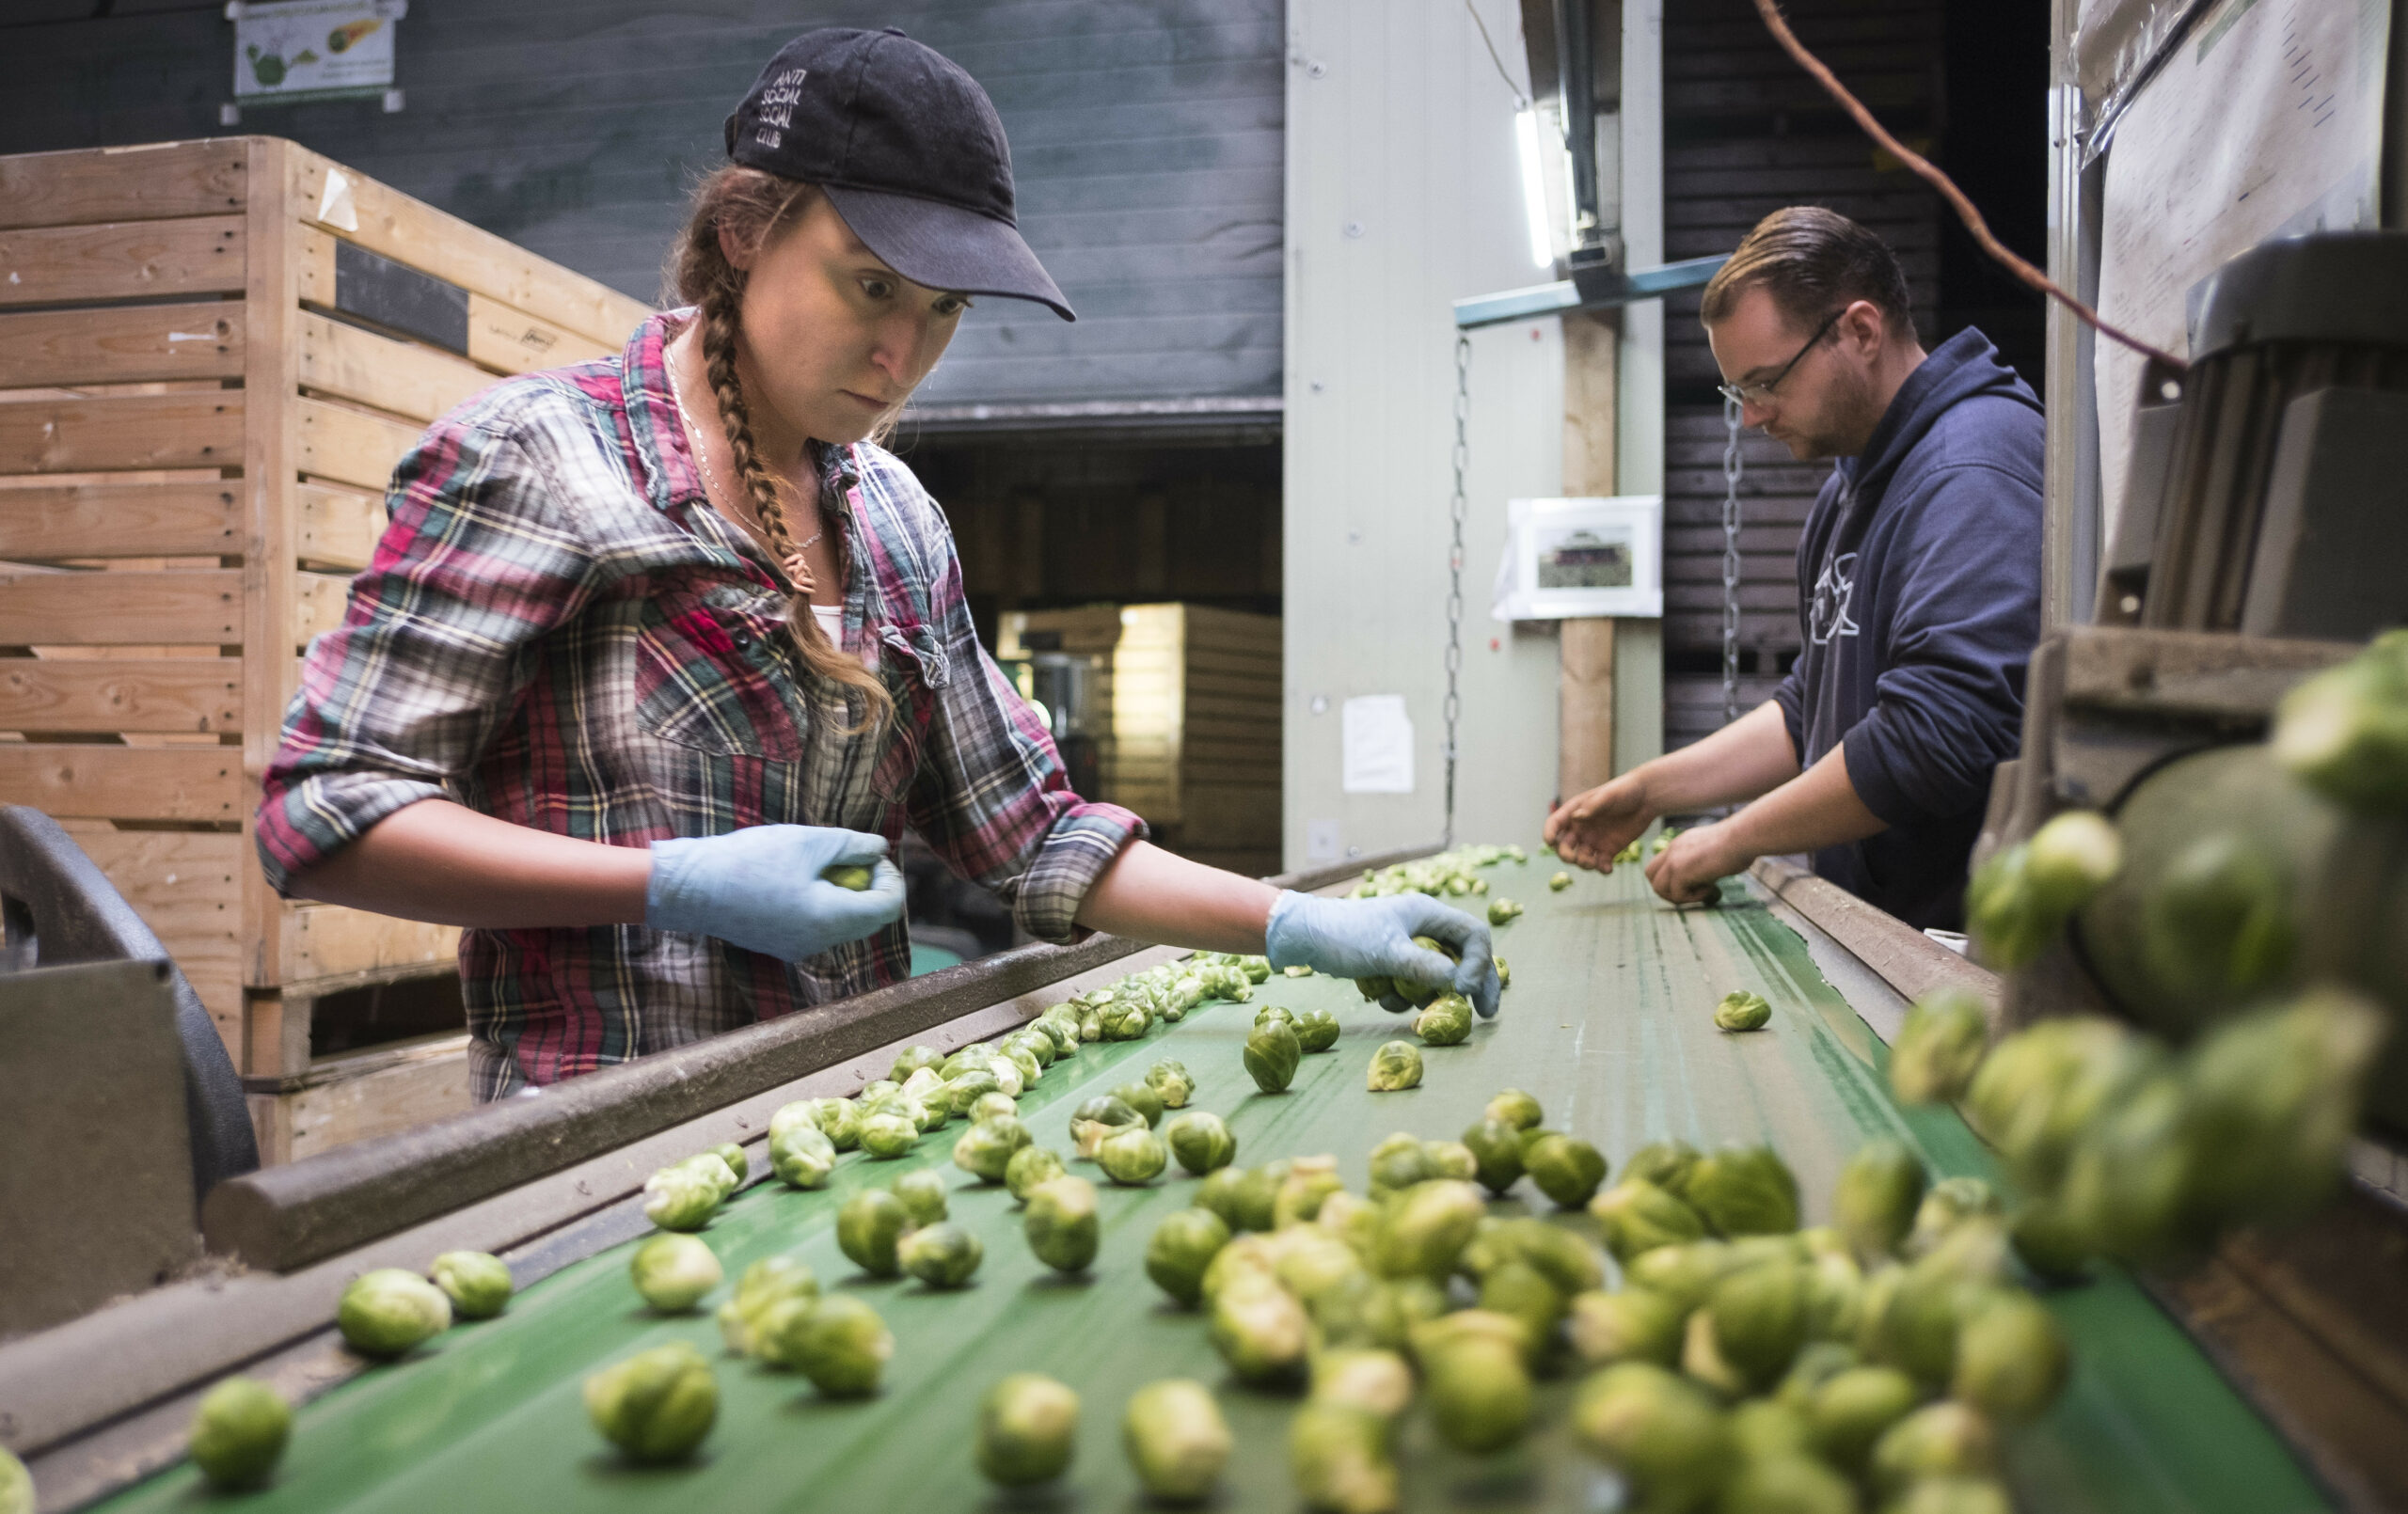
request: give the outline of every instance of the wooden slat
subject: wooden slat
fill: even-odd
[[[105,221],[225,215],[243,209],[246,181],[244,140],[216,138],[127,148],[110,148],[15,155],[0,159],[0,228],[45,227]]]
[[[380,497],[312,482],[300,489],[297,557],[305,564],[354,572],[367,565],[387,520]]]
[[[242,641],[242,573],[234,570],[196,571],[0,574],[0,645],[232,644]]]
[[[291,1094],[253,1094],[248,1097],[264,1165],[293,1161],[353,1143],[405,1131],[467,1111],[471,1104],[468,1088],[467,1035],[461,1034],[347,1058],[326,1059],[310,1065],[310,1086]]]
[[[294,576],[295,589],[293,641],[295,648],[305,647],[312,638],[341,625],[345,612],[349,576],[303,571]]]
[[[239,748],[130,748],[119,746],[0,744],[0,803],[27,804],[55,817],[150,821],[234,822],[249,809]]]
[[[25,732],[230,733],[241,730],[241,660],[232,658],[199,657],[119,660],[0,659],[0,729]]]
[[[243,1003],[239,918],[240,874],[256,866],[241,835],[228,832],[116,830],[77,832],[74,839],[150,928],[193,986],[239,1065]]]
[[[651,308],[591,278],[568,271],[502,239],[316,154],[296,149],[293,153],[292,181],[295,206],[304,220],[381,255],[487,297],[616,351]],[[328,173],[341,172],[348,181],[348,215],[325,194]]]
[[[169,305],[41,310],[0,315],[0,387],[21,388],[237,377],[242,371],[243,304],[220,300]]]
[[[244,223],[240,216],[0,230],[0,307],[220,292],[239,293],[244,286]]]
[[[425,345],[397,339],[314,314],[298,317],[300,386],[413,419],[424,425],[493,382],[492,375],[467,361]]]
[[[104,472],[239,465],[242,457],[243,395],[230,390],[212,393],[182,393],[32,400],[0,402],[0,474]]]
[[[299,472],[381,492],[387,486],[396,464],[419,441],[422,429],[385,419],[327,402],[304,399],[297,401]]]
[[[459,928],[395,918],[343,907],[312,904],[292,907],[285,930],[282,981],[289,993],[315,993],[453,970],[457,960]]]
[[[502,373],[516,374],[618,355],[624,346],[606,343],[531,315],[499,300],[472,292],[468,303],[468,357],[481,366]]]
[[[0,560],[40,561],[69,558],[237,555],[243,545],[235,485],[209,483],[137,483],[16,488],[0,493]]]
[[[291,257],[297,298],[303,304],[332,309],[335,305],[335,237],[314,228],[296,224],[291,228]]]

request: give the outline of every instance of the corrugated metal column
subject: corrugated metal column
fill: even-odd
[[[1664,152],[1662,68],[1663,0],[1622,0],[1620,199],[1625,267],[1653,267],[1665,261],[1663,172]],[[1642,299],[1623,310],[1617,386],[1616,493],[1661,494],[1665,476],[1664,301]],[[1660,621],[1629,620],[1619,623],[1614,649],[1614,771],[1624,772],[1662,751],[1664,736],[1662,634]]]

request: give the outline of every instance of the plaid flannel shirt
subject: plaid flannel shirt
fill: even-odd
[[[396,810],[436,796],[535,829],[628,847],[776,822],[844,827],[897,839],[907,822],[960,875],[995,891],[1035,938],[1069,940],[1078,903],[1144,823],[1121,808],[1084,802],[1070,790],[1051,735],[976,641],[947,522],[908,467],[871,444],[820,449],[823,498],[841,501],[849,561],[842,639],[895,694],[899,716],[876,741],[846,734],[842,692],[792,656],[781,584],[753,540],[709,506],[668,386],[663,347],[693,312],[676,310],[645,322],[620,356],[499,383],[435,424],[398,467],[387,498],[391,519],[370,565],[352,581],[344,623],[311,644],[257,814],[257,849],[277,891]],[[717,940],[629,925],[465,931],[460,952],[476,1094],[488,1099],[907,978],[909,938],[901,923],[793,965]]]

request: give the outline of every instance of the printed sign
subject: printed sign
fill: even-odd
[[[406,0],[280,0],[277,3],[243,3],[228,7],[235,27],[234,93],[238,102],[320,99],[383,92],[393,85],[395,24],[406,13]]]

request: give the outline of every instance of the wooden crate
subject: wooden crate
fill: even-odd
[[[1000,623],[998,655],[1009,659],[1046,650],[1100,657],[1095,701],[1104,798],[1144,815],[1164,845],[1218,864],[1254,873],[1275,868],[1280,838],[1282,661],[1280,619],[1180,603],[1007,613]]]
[[[198,989],[252,1088],[263,1132],[293,1122],[297,1081],[310,1078],[309,1008],[325,993],[455,968],[456,931],[327,906],[285,904],[269,890],[251,849],[251,813],[309,638],[341,621],[349,576],[366,563],[384,521],[382,489],[426,423],[499,377],[616,352],[648,308],[293,144],[270,137],[229,138],[0,158],[0,801],[30,804],[61,820],[158,933]]]

